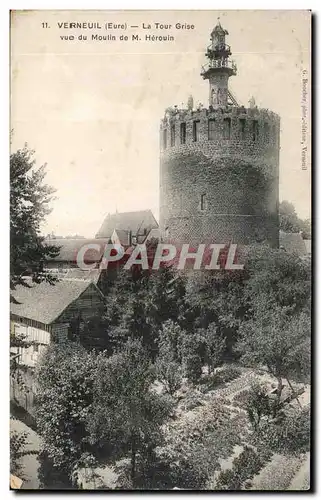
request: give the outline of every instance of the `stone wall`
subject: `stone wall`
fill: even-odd
[[[204,109],[198,111],[179,110],[162,119],[161,128],[160,203],[160,228],[164,239],[176,242],[188,242],[192,244],[211,242],[248,244],[255,241],[269,241],[272,246],[278,246],[278,194],[279,172],[279,116],[267,110],[236,108],[226,108],[222,110]]]

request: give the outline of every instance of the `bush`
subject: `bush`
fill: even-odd
[[[273,411],[267,391],[266,387],[262,387],[258,384],[254,384],[251,388],[248,395],[248,399],[245,407],[248,415],[249,420],[253,426],[254,430],[258,429],[262,417],[271,415]]]
[[[181,387],[182,379],[181,367],[179,363],[172,361],[167,362],[165,359],[158,359],[156,363],[156,372],[158,380],[163,383],[166,392],[172,395]]]
[[[213,390],[239,377],[241,373],[240,369],[233,367],[227,367],[216,373],[211,375],[206,376],[201,379],[200,384],[205,385],[207,390]]]
[[[240,490],[245,482],[248,490],[249,484],[248,480],[252,479],[261,469],[270,456],[269,454],[261,455],[251,447],[245,446],[245,447],[241,454],[233,460],[233,468],[221,472],[218,477],[216,482],[215,489],[220,490]]]
[[[239,415],[232,417],[229,410],[223,407],[221,403],[216,401],[209,405],[205,406],[199,410],[197,419],[182,422],[177,421],[168,426],[165,445],[161,450],[162,459],[170,465],[172,477],[174,477],[173,486],[185,489],[204,489],[219,466],[219,460],[230,456],[235,445],[241,443],[239,423],[244,417]],[[244,426],[243,420],[240,425]]]
[[[28,432],[22,432],[12,431],[10,435],[10,470],[11,474],[17,475],[21,475],[23,468],[21,464],[21,459],[25,452],[25,447],[28,442]]]
[[[238,393],[233,397],[233,402],[235,406],[238,406],[242,408],[246,408],[248,401],[249,394],[249,390],[248,389],[244,389]]]
[[[184,372],[189,381],[195,384],[198,382],[201,377],[202,373],[202,362],[200,356],[191,354],[190,355],[184,356],[183,360]]]
[[[301,411],[292,412],[289,414],[284,414],[283,419],[275,420],[272,422],[266,422],[260,431],[256,441],[260,442],[264,447],[265,445],[275,452],[279,452],[283,454],[300,454],[309,451],[310,447],[310,408],[305,408]]]
[[[238,368],[234,366],[228,366],[219,372],[220,377],[223,383],[227,383],[237,378],[241,375],[241,370]]]

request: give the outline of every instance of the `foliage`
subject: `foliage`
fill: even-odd
[[[309,262],[301,259],[295,255],[284,252],[284,251],[263,246],[250,246],[247,250],[246,262],[245,266],[247,277],[243,291],[247,312],[246,319],[255,314],[259,314],[269,309],[272,310],[277,307],[283,307],[288,308],[289,313],[298,313],[302,311],[310,312],[311,282],[311,271]]]
[[[279,454],[271,459],[271,462],[267,464],[259,474],[248,485],[245,483],[244,487],[250,487],[251,490],[261,491],[272,490],[285,492],[291,488],[291,482],[302,464],[302,456],[283,455]],[[301,486],[299,489],[304,489],[304,481],[306,474],[300,478]]]
[[[216,389],[229,382],[237,378],[241,375],[241,370],[234,366],[228,366],[213,374],[206,376],[202,377],[200,384],[205,385],[207,390],[212,390]]]
[[[243,389],[243,390],[237,393],[233,398],[233,402],[234,406],[238,406],[242,408],[246,408],[248,400],[249,393],[249,389]]]
[[[304,239],[311,239],[311,221],[308,219],[303,220],[298,217],[296,213],[294,205],[288,201],[284,200],[279,205],[279,217],[280,229],[285,232],[296,233],[302,231],[302,235]]]
[[[229,357],[234,357],[233,347],[237,339],[239,326],[245,314],[246,310],[244,306],[243,293],[244,281],[246,277],[246,272],[242,271],[234,271],[226,272],[225,270],[195,274],[190,276],[186,286],[186,293],[184,314],[181,322],[183,327],[187,330],[192,331],[196,329],[207,329],[210,324],[215,325],[217,335],[223,339],[225,339],[226,347],[224,354]]]
[[[168,320],[177,321],[180,316],[183,305],[185,290],[183,280],[169,268],[165,267],[153,272],[133,266],[130,270],[122,269],[109,289],[105,319],[108,331],[109,341],[114,352],[119,348],[129,339],[140,339],[151,357],[155,361],[158,351],[158,335],[163,323]]]
[[[119,353],[115,354],[109,358],[101,355],[98,359],[98,368],[94,385],[94,399],[88,424],[92,442],[101,449],[108,448],[114,455],[119,453],[120,457],[129,451],[131,459],[131,476],[132,484],[135,485],[136,475],[136,455],[147,456],[160,441],[162,436],[161,426],[168,417],[172,408],[171,400],[167,397],[152,392],[150,388],[155,379],[155,372],[142,345],[138,340],[133,341],[129,340]]]
[[[10,434],[10,473],[17,476],[21,476],[23,471],[21,463],[21,458],[25,455],[29,453],[25,449],[26,444],[28,444],[28,432],[22,432],[12,431]]]
[[[65,342],[58,344],[51,344],[46,352],[37,368],[36,375],[38,385],[36,418],[38,427],[47,457],[60,472],[71,479],[75,469],[81,465],[82,454],[91,450],[88,441],[88,433],[86,428],[88,415],[93,401],[93,386],[96,370],[96,358],[74,343]]]
[[[25,147],[11,154],[10,159],[10,242],[11,246],[10,259],[10,287],[13,291],[18,284],[29,286],[25,278],[28,274],[34,282],[38,282],[45,279],[53,283],[53,277],[43,272],[43,266],[47,258],[55,256],[60,250],[56,247],[44,244],[44,238],[40,236],[40,226],[46,215],[50,213],[49,204],[52,199],[54,189],[44,183],[44,178],[46,174],[44,165],[37,169],[35,167],[34,152]]]
[[[249,391],[246,405],[246,409],[249,419],[255,430],[257,430],[259,426],[262,416],[266,416],[270,415],[272,411],[269,396],[268,396],[266,387],[262,386],[258,384],[254,384]]]
[[[179,347],[184,333],[178,324],[176,324],[171,320],[167,320],[162,326],[159,334],[158,345],[158,356],[156,362],[156,372],[158,380],[163,383],[166,391],[172,396],[180,387],[182,382],[182,371],[180,361]]]
[[[245,446],[240,455],[233,460],[233,465],[232,469],[227,469],[226,471],[222,471],[219,475],[216,482],[215,489],[220,490],[240,490],[245,481],[254,477],[261,469],[265,463],[270,457],[272,454],[268,452],[263,456],[249,446]]]
[[[238,348],[242,354],[242,359],[245,364],[257,366],[266,366],[272,376],[276,377],[278,384],[277,398],[275,404],[275,410],[279,406],[283,384],[282,383],[282,377],[288,378],[291,373],[295,372],[298,377],[303,377],[309,371],[310,361],[310,318],[305,312],[295,315],[290,315],[287,308],[279,307],[273,310],[261,310],[259,315],[256,315],[248,321],[240,326],[241,338],[238,344]]]
[[[197,331],[196,333],[189,333],[182,337],[180,348],[182,362],[185,375],[191,383],[197,383],[202,375],[202,367],[203,340]]]
[[[257,442],[264,446],[268,447],[275,452],[279,453],[296,455],[309,451],[310,447],[311,420],[309,408],[305,408],[301,411],[294,411],[283,415],[283,418],[279,418],[262,426],[257,437]]]
[[[172,395],[181,387],[182,381],[181,365],[175,361],[169,360],[163,357],[158,357],[156,364],[156,369],[157,377],[161,383],[163,383],[166,392]]]
[[[74,483],[70,474],[69,473],[54,465],[54,461],[50,459],[46,451],[42,450],[39,454],[38,459],[39,460],[38,477],[40,485],[40,489],[59,490],[74,489],[75,487]]]
[[[172,320],[166,320],[162,325],[159,333],[158,344],[159,355],[163,357],[166,356],[171,356],[172,360],[177,362],[181,362],[181,348],[182,340],[186,333],[180,326],[180,325]]]
[[[95,350],[97,352],[102,352],[104,351],[110,355],[113,353],[113,344],[107,324],[103,317],[99,316],[94,316],[84,321],[83,328],[79,335],[79,341],[83,347],[85,347],[88,352]]]
[[[218,331],[217,327],[215,323],[210,323],[206,329],[199,329],[198,332],[203,340],[204,346],[204,361],[208,368],[209,373],[212,373],[218,365],[222,362],[224,353],[226,348],[226,340]]]
[[[195,419],[173,422],[168,428],[165,445],[158,452],[158,457],[170,468],[170,474],[166,477],[171,478],[172,485],[184,489],[204,489],[207,483],[219,466],[219,459],[227,458],[232,452],[235,445],[240,443],[240,433],[245,424],[242,414],[234,417],[221,403],[214,402],[210,405],[200,408]]]

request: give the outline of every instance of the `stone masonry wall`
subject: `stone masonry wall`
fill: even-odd
[[[266,110],[260,110],[256,108],[246,109],[241,107],[215,110],[203,109],[199,111],[178,110],[165,118],[161,124],[160,197],[160,226],[163,237],[176,243],[183,242],[194,244],[207,242],[248,244],[255,241],[268,241],[273,247],[278,245],[279,132],[280,124],[278,115]]]

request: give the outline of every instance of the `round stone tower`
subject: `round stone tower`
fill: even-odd
[[[211,34],[211,43],[206,52],[209,62],[202,70],[201,76],[209,81],[209,107],[194,109],[191,99],[186,109],[167,108],[160,129],[161,152],[160,157],[160,227],[163,240],[178,243],[224,243],[249,244],[253,242],[268,242],[273,246],[278,246],[279,133],[280,129],[280,120],[278,115],[266,109],[257,109],[253,98],[248,109],[239,105],[228,88],[229,77],[236,75],[236,64],[228,58],[232,53],[225,41],[226,32],[218,22]]]

